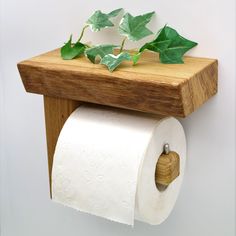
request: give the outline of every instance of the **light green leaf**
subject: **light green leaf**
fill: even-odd
[[[110,54],[112,54],[114,49],[114,48],[118,47],[114,45],[98,45],[100,46],[96,46],[92,48],[87,49],[85,52],[85,54],[89,60],[93,63],[95,63],[96,57],[99,56],[101,60],[105,55]]]
[[[123,9],[124,8],[120,8],[115,10],[114,10],[109,13],[108,14],[109,18],[114,17],[116,17]]]
[[[122,62],[127,60],[131,60],[131,56],[127,52],[124,52],[120,53],[120,54],[116,56],[112,54],[109,54],[103,57],[100,63],[106,65],[108,68],[110,72],[111,72],[117,68]]]
[[[117,16],[122,9],[122,8],[115,10],[107,14],[103,13],[99,10],[95,11],[93,15],[86,21],[87,25],[89,25],[91,30],[95,32],[99,31],[103,28],[111,27],[115,25],[110,21],[110,18]]]
[[[73,46],[72,41],[72,35],[71,35],[69,40],[68,41],[61,49],[61,57],[65,60],[69,60],[77,57],[84,53],[86,46],[83,44],[79,42],[76,42]]]
[[[143,15],[140,15],[135,17],[128,13],[125,14],[122,19],[119,26],[119,30],[120,34],[126,36],[129,40],[133,41],[137,41],[149,35],[153,34],[146,26],[147,23],[149,23],[152,17],[155,13],[156,12],[151,12]]]
[[[137,53],[132,56],[133,64],[134,65],[136,65],[138,61],[139,60],[142,53],[143,52],[138,52],[140,53]]]
[[[142,47],[140,48],[140,52],[141,52],[146,49],[156,52],[159,52],[160,61],[163,63],[168,64],[179,64],[183,63],[183,55],[189,50],[197,45],[197,43],[189,40],[185,38],[178,34],[178,32],[172,28],[167,26],[164,26],[159,33],[156,38],[151,42],[147,43]]]

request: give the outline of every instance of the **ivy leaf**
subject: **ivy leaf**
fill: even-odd
[[[91,30],[95,32],[99,31],[103,28],[111,27],[115,25],[110,21],[110,18],[117,16],[122,9],[122,8],[118,9],[117,9],[107,14],[103,13],[99,10],[95,11],[93,15],[88,19],[86,23],[90,26]]]
[[[141,47],[139,51],[141,52],[147,49],[155,52],[159,52],[160,61],[163,63],[168,64],[179,64],[184,63],[182,58],[185,53],[189,50],[197,45],[197,43],[189,40],[185,38],[178,34],[178,32],[172,28],[167,26],[164,26],[159,33],[156,38],[151,42],[147,43],[142,47]]]
[[[86,46],[83,44],[79,42],[77,42],[74,44],[72,44],[72,35],[71,35],[68,41],[61,49],[61,57],[65,60],[70,60],[79,56],[84,53]]]
[[[149,51],[159,52],[159,53],[164,50],[168,48],[168,47],[171,43],[171,40],[166,40],[158,42],[156,38],[154,41],[147,43],[143,46],[141,47],[139,51],[142,52],[146,49],[151,50]]]
[[[115,10],[114,10],[109,13],[108,14],[109,18],[114,17],[116,17],[123,9],[124,8],[120,8]]]
[[[96,46],[92,48],[87,49],[85,52],[85,54],[89,60],[93,63],[95,63],[96,57],[99,56],[101,60],[105,55],[110,54],[112,54],[114,49],[114,48],[118,47],[114,45],[98,45],[100,46]]]
[[[149,23],[152,17],[155,13],[156,12],[151,12],[143,15],[135,16],[135,17],[128,13],[125,14],[122,19],[119,26],[119,31],[121,35],[126,36],[129,40],[133,41],[137,41],[149,35],[153,34],[153,32],[149,30],[146,26],[147,23]]]
[[[117,68],[123,61],[127,60],[131,60],[131,56],[127,52],[123,52],[117,55],[118,56],[111,54],[109,54],[103,57],[100,63],[106,65],[108,68],[110,72],[111,72]]]

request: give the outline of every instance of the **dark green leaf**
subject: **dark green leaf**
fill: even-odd
[[[160,56],[160,60],[162,63],[169,64],[183,64],[184,62],[182,58],[185,52],[185,49],[177,48],[170,48],[166,50],[164,50],[164,51],[160,53],[159,58]]]
[[[151,50],[149,51],[160,52],[166,49],[167,49],[171,42],[171,40],[160,41],[160,42],[153,40],[155,41],[149,42],[151,43],[146,43],[145,45],[141,47],[139,51],[141,52],[145,50],[146,49]]]
[[[121,21],[119,26],[119,30],[120,34],[126,36],[129,40],[133,41],[137,41],[149,35],[153,34],[146,26],[147,23],[149,23],[152,17],[155,13],[156,12],[152,12],[141,15],[134,17],[131,14],[127,13],[124,15]]]
[[[131,56],[127,52],[123,52],[118,55],[117,56],[112,54],[109,54],[103,57],[100,63],[106,65],[108,68],[110,72],[111,72],[119,66],[122,62],[127,60],[131,60]]]
[[[89,60],[93,63],[95,63],[96,57],[99,56],[101,60],[105,55],[110,54],[112,54],[114,49],[114,48],[118,47],[114,45],[98,45],[100,46],[96,46],[92,48],[87,49],[85,52],[85,54]]]
[[[66,44],[61,48],[61,57],[65,60],[69,60],[77,57],[84,53],[86,46],[83,44],[79,42],[76,42],[73,46],[72,43],[72,36],[70,36],[70,38]]]
[[[95,32],[99,31],[103,28],[111,27],[115,25],[110,21],[110,18],[117,16],[122,9],[122,8],[115,10],[107,14],[103,13],[99,10],[95,11],[95,13],[88,19],[86,23],[90,26],[91,30]]]
[[[171,64],[178,64],[183,63],[183,55],[189,50],[197,45],[197,43],[189,40],[185,38],[178,34],[178,32],[172,28],[167,26],[166,26],[161,29],[161,30],[155,39],[151,42],[147,43],[142,47],[140,48],[140,52],[141,52],[146,49],[156,52],[159,52],[160,60],[162,63]]]

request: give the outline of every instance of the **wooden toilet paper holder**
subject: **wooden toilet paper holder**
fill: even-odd
[[[25,88],[27,92],[35,93],[44,95],[44,100],[48,156],[49,178],[51,185],[51,174],[54,151],[59,134],[66,120],[70,115],[82,102],[86,102],[134,110],[158,115],[180,117],[186,117],[198,108],[217,92],[218,68],[217,60],[213,59],[190,57],[184,57],[184,64],[177,64],[171,65],[158,63],[156,55],[150,52],[145,52],[138,65],[131,67],[125,63],[112,73],[106,70],[102,65],[92,64],[85,58],[81,58],[67,61],[60,58],[60,50],[57,49],[18,63],[18,68]],[[167,185],[177,177],[179,173],[179,155],[171,151],[169,154],[164,153],[160,156],[155,178],[157,184]]]

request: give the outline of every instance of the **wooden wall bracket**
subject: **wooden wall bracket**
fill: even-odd
[[[145,52],[139,62],[136,66],[131,66],[129,62],[125,62],[115,71],[111,73],[102,65],[89,63],[86,58],[81,58],[73,60],[62,60],[60,56],[60,50],[57,49],[52,51],[18,63],[18,68],[25,88],[27,92],[35,93],[44,95],[45,116],[48,152],[49,177],[51,182],[51,172],[55,147],[60,131],[69,115],[83,102],[87,102],[122,108],[166,116],[182,117],[186,117],[198,108],[217,92],[218,68],[217,60],[212,59],[189,57],[184,58],[184,64],[167,65],[159,63],[155,53]]]

